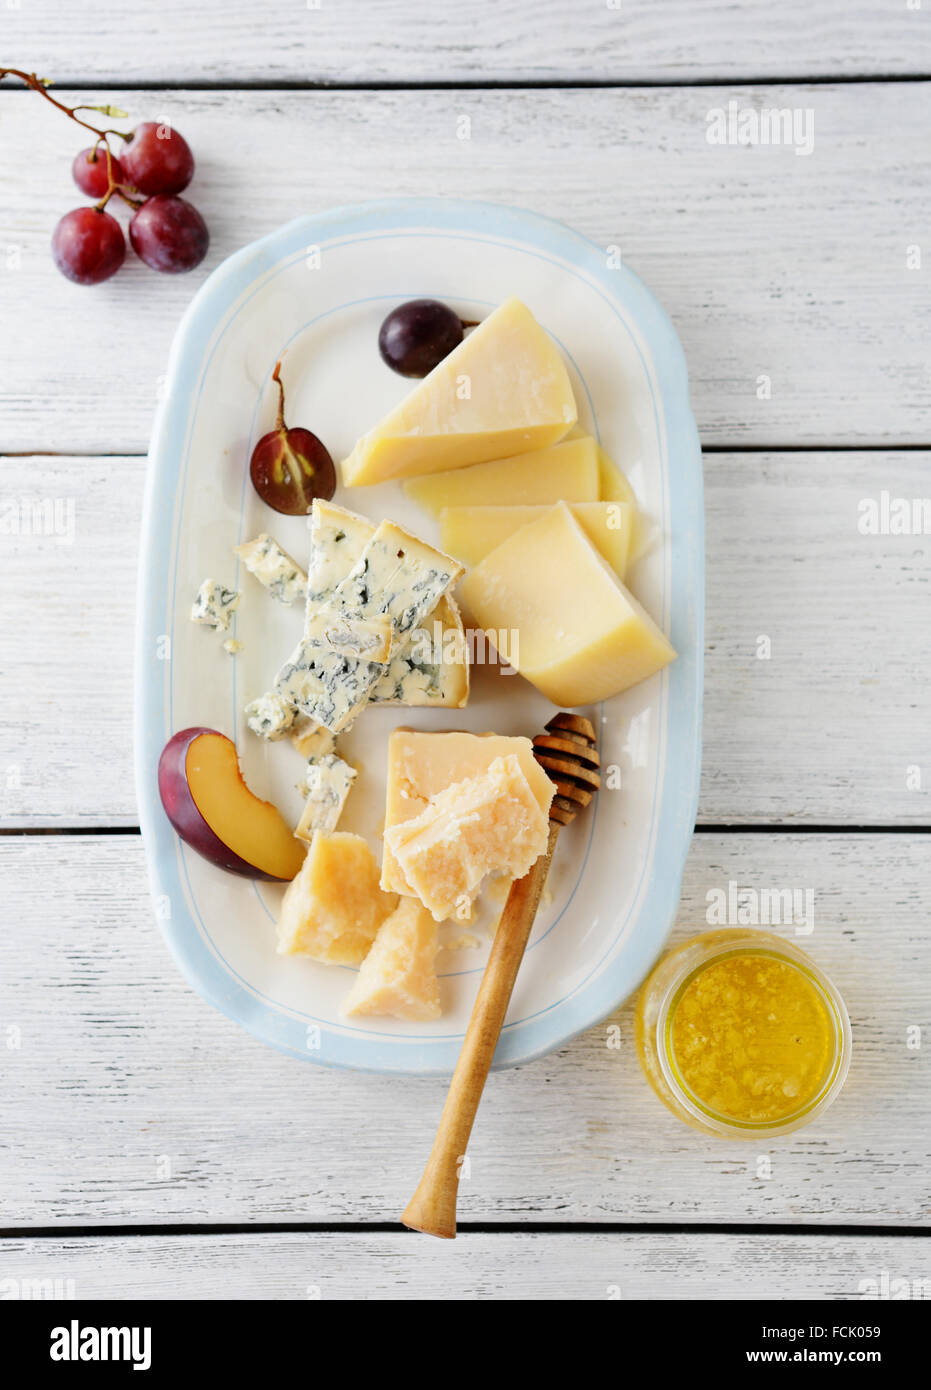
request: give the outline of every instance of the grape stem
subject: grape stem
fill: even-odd
[[[113,181],[112,158],[108,136],[116,136],[125,141],[131,140],[133,132],[126,133],[110,128],[102,130],[79,117],[75,112],[94,109],[81,103],[72,109],[52,96],[47,89],[51,84],[49,79],[38,78],[36,74],[12,68],[0,68],[0,82],[7,76],[14,77],[39,94],[64,114],[97,137],[95,147],[102,143],[106,151],[109,188],[104,196],[95,206],[102,211],[114,193],[135,210],[140,208],[144,200],[134,199]]]
[[[281,376],[281,360],[279,359],[276,363],[271,379],[277,384],[279,393],[279,402],[276,423],[276,431],[281,436],[283,459],[293,486],[296,490],[300,491],[303,485],[303,478],[301,466],[292,447],[284,417],[285,392]]]
[[[58,109],[66,114],[73,120],[105,141],[108,135],[115,135],[124,140],[132,139],[132,133],[126,133],[113,129],[101,130],[78,117],[75,112],[79,110],[94,109],[82,104],[71,109],[52,96],[47,89],[51,80],[38,78],[35,73],[30,74],[13,68],[0,68],[0,80],[9,75],[20,80],[29,88],[37,92]]]
[[[284,418],[284,409],[285,397],[284,388],[281,378],[281,359],[276,362],[272,375],[272,380],[277,384],[279,393],[279,402],[276,423],[276,430],[283,433],[287,430]]]

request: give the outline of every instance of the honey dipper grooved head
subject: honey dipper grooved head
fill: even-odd
[[[599,760],[594,726],[583,716],[560,712],[546,724],[546,732],[533,738],[534,756],[556,786],[556,793],[550,809],[550,819],[564,825],[570,823],[577,813],[588,805],[600,785]]]

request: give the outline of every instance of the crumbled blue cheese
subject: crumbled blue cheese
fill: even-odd
[[[244,649],[243,643],[236,639],[231,638],[224,641],[223,646],[224,650],[229,654],[234,656]]]
[[[273,741],[281,739],[293,728],[297,715],[297,709],[274,692],[267,692],[251,702],[244,708],[248,726],[257,736]]]
[[[306,801],[303,813],[294,834],[309,843],[317,829],[329,833],[336,829],[344,805],[356,776],[356,770],[332,752],[319,758],[309,760],[306,776]]]
[[[256,539],[235,547],[234,551],[242,560],[245,566],[275,599],[285,604],[307,601],[307,576],[292,558],[267,533],[261,533]]]
[[[228,629],[231,617],[239,606],[241,595],[239,591],[227,588],[213,579],[208,578],[204,580],[199,589],[191,610],[191,621],[220,630]]]
[[[349,621],[389,618],[392,626],[391,652],[395,652],[420,621],[432,611],[446,591],[464,571],[460,563],[417,538],[393,522],[383,521],[374,531],[348,575],[337,584],[327,608],[344,612]],[[325,650],[314,638],[305,638],[276,677],[275,689],[285,700],[292,701],[305,715],[335,732],[345,727],[367,703],[370,691],[384,672],[384,664]],[[309,599],[307,629],[311,631],[317,619]]]
[[[291,741],[300,754],[309,760],[320,757],[336,751],[336,738],[328,729],[305,722],[305,726],[291,733]]]

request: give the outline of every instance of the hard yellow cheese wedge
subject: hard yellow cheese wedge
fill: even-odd
[[[626,475],[603,448],[598,444],[597,451],[599,474],[599,498],[604,501],[625,502],[635,508],[628,558],[628,568],[642,555],[657,533],[657,528],[640,510],[635,493]],[[565,438],[567,442],[587,436],[577,423]],[[561,499],[553,498],[554,502]]]
[[[520,529],[475,567],[459,587],[463,602],[484,629],[507,629],[511,635],[509,661],[555,704],[570,707],[589,704],[618,693],[657,672],[677,655],[664,634],[604,561],[565,504],[561,502],[539,519]]]
[[[467,919],[486,875],[497,872],[509,878],[523,877],[548,844],[548,806],[544,809],[529,782],[516,755],[495,758],[486,773],[454,783],[435,795],[420,814],[385,831],[385,842],[420,901],[438,922],[454,917]],[[550,782],[550,797],[556,789]]]
[[[369,485],[392,479],[462,467],[546,446],[560,440],[578,416],[569,376],[555,344],[522,302],[512,297],[496,309],[395,408],[379,424],[360,439],[342,466],[343,480],[347,486]]]
[[[486,773],[495,759],[512,755],[517,757],[524,775],[543,811],[548,814],[553,785],[534,757],[530,738],[487,734],[478,735],[461,731],[423,732],[400,728],[394,730],[389,738],[385,830],[409,820],[424,810],[431,798],[454,783]],[[412,889],[386,842],[382,866],[381,887],[388,891],[412,894]]]
[[[406,897],[382,924],[371,948],[342,1007],[343,1014],[389,1016],[410,1021],[428,1021],[440,1017],[441,1009],[436,964],[438,941],[437,925],[431,914],[415,899]]]
[[[542,506],[464,506],[445,508],[441,515],[441,543],[448,552],[470,566],[476,565],[491,551],[529,522],[540,519],[550,508]],[[570,504],[571,512],[590,539],[622,580],[625,576],[631,538],[636,512],[630,504],[620,501],[577,503]]]
[[[603,449],[599,448],[600,497],[604,500],[630,504],[634,509],[628,551],[628,569],[632,566],[651,545],[659,533],[655,523],[639,509],[634,492],[626,476]]]
[[[603,449],[599,445],[598,449],[599,481],[599,494],[602,500],[626,502],[636,507],[636,497],[626,476]]]
[[[637,505],[636,496],[626,476],[609,455],[604,448],[596,444],[599,468],[600,486],[599,496],[603,500],[629,502],[633,507]],[[588,437],[578,421],[569,431],[565,437],[565,442],[570,442]]]
[[[592,438],[583,438],[524,454],[413,480],[405,485],[405,490],[411,498],[435,516],[439,516],[444,508],[462,505],[551,505],[560,500],[575,502],[597,501],[600,495],[598,447]]]
[[[383,892],[379,887],[378,865],[366,841],[357,835],[340,832],[329,833],[317,830],[314,835],[300,871],[285,892],[278,924],[278,951],[282,954],[302,954],[324,963],[359,964],[366,955],[382,922],[397,906],[397,895]]]

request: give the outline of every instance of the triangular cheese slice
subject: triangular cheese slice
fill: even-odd
[[[575,503],[599,500],[599,453],[595,439],[584,437],[510,457],[412,479],[403,484],[406,494],[433,515],[439,517],[444,508],[461,505],[552,505],[561,500]]]
[[[404,897],[391,916],[383,922],[342,1007],[345,1015],[384,1015],[414,1021],[427,1021],[440,1017],[441,1009],[435,961],[438,949],[437,926],[431,915],[414,898]]]
[[[441,515],[441,542],[445,550],[470,566],[478,565],[488,554],[522,527],[541,518],[550,509],[541,505],[524,506],[453,506],[444,509]],[[635,509],[625,502],[599,502],[569,503],[573,515],[592,542],[622,580],[626,574]]]
[[[381,423],[362,437],[342,465],[343,481],[352,487],[471,465],[544,447],[559,441],[577,420],[577,410],[567,370],[555,344],[521,301],[512,297],[481,322]]]
[[[673,661],[677,654],[664,633],[620,580],[583,530],[566,503],[560,502],[538,519],[522,527],[490,553],[468,575],[459,588],[464,605],[481,629],[516,633],[519,639],[508,654],[512,665],[556,706],[569,709],[605,700],[650,677]]]

